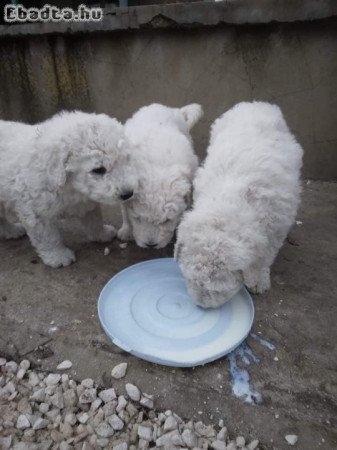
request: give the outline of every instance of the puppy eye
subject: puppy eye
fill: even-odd
[[[92,173],[100,175],[104,175],[106,173],[107,169],[103,166],[96,168],[91,171]]]

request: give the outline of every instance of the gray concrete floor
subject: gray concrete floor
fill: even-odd
[[[298,219],[304,223],[294,227],[273,268],[272,289],[265,295],[254,297],[256,315],[253,330],[276,345],[276,354],[272,353],[249,338],[248,342],[262,361],[259,365],[252,365],[249,369],[253,386],[263,395],[263,403],[258,406],[247,405],[232,395],[228,367],[226,358],[196,369],[173,369],[145,362],[125,353],[113,345],[101,330],[96,311],[98,295],[105,283],[118,271],[134,263],[148,259],[171,255],[172,249],[146,251],[131,244],[125,249],[120,249],[117,240],[111,244],[111,255],[103,256],[104,244],[75,244],[78,261],[70,267],[56,270],[44,266],[37,258],[27,238],[16,241],[0,241],[0,354],[18,359],[25,356],[41,369],[53,370],[61,360],[70,359],[73,363],[72,376],[76,378],[93,377],[103,385],[111,384],[110,371],[115,364],[126,360],[129,364],[127,380],[136,383],[146,392],[155,394],[157,409],[173,409],[183,417],[193,417],[208,422],[216,422],[222,417],[231,432],[259,438],[263,449],[287,449],[284,434],[298,434],[299,438],[296,448],[306,450],[337,449],[337,404],[336,353],[337,331],[336,323],[337,229],[337,184],[324,182],[311,182],[305,185],[302,205]],[[120,393],[124,388],[124,381],[117,383]]]

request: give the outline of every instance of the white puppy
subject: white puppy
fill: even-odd
[[[77,111],[61,113],[42,123],[35,125],[28,125],[14,122],[0,121],[0,237],[8,238],[17,238],[27,233],[33,245],[45,264],[53,267],[66,266],[75,260],[74,253],[64,245],[57,227],[57,220],[69,217],[82,218],[89,240],[109,241],[115,236],[114,227],[103,225],[99,203],[110,205],[120,199],[132,197],[135,179],[130,171],[129,160],[130,156],[124,138],[123,126],[115,120],[103,114],[89,114]]]
[[[179,220],[189,203],[193,178],[198,164],[198,160],[193,151],[192,141],[190,131],[194,124],[201,118],[203,113],[200,105],[193,104],[180,108],[171,108],[158,104],[154,104],[142,108],[131,118],[125,123],[125,133],[133,148],[134,161],[137,169],[138,187],[132,199],[122,205],[123,224],[117,235],[122,240],[135,239],[138,246],[143,247],[161,248],[166,246],[171,240]]]
[[[218,307],[227,301],[239,290],[243,283],[253,292],[261,293],[270,288],[270,268],[295,218],[300,199],[300,170],[302,163],[302,149],[290,132],[280,110],[277,106],[261,102],[239,103],[215,121],[212,127],[208,154],[204,164],[198,171],[194,183],[194,201],[193,210],[185,214],[178,229],[175,256],[179,263],[186,280],[189,293],[198,305],[205,307]]]

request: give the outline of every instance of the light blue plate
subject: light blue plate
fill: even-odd
[[[250,296],[244,288],[222,307],[217,309],[203,309],[195,305],[187,292],[183,276],[176,262],[171,258],[162,258],[139,263],[120,272],[109,281],[101,292],[98,303],[98,314],[103,328],[114,344],[140,358],[159,364],[180,367],[192,367],[213,361],[231,352],[246,338],[252,326],[254,315],[254,306]]]

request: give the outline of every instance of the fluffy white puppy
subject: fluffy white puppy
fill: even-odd
[[[194,154],[190,130],[203,114],[201,106],[197,104],[193,104],[180,108],[171,108],[156,103],[142,108],[137,112],[125,123],[125,132],[128,139],[133,148],[134,163],[137,171],[138,187],[132,199],[122,205],[123,224],[117,235],[122,240],[130,240],[134,238],[138,246],[142,247],[163,248],[170,242],[182,214],[190,202],[190,195],[193,179],[198,163],[197,158]]]
[[[186,280],[189,293],[198,305],[205,307],[218,307],[227,301],[239,290],[243,283],[254,293],[261,293],[270,288],[270,268],[295,218],[300,199],[300,173],[303,151],[289,130],[278,106],[260,102],[238,104],[215,121],[212,127],[210,143],[204,165],[198,170],[194,183],[194,201],[193,210],[185,214],[178,229],[175,254]]]
[[[130,170],[129,160],[130,156],[124,137],[123,125],[103,114],[89,114],[76,111],[61,113],[42,123],[35,125],[28,125],[14,122],[0,121],[0,238],[17,238],[27,233],[33,245],[45,264],[53,267],[66,266],[75,260],[74,252],[63,245],[56,221],[69,217],[81,218],[89,240],[108,241],[115,237],[114,227],[103,225],[99,203],[112,204],[121,198],[130,198],[133,193],[135,179]]]

